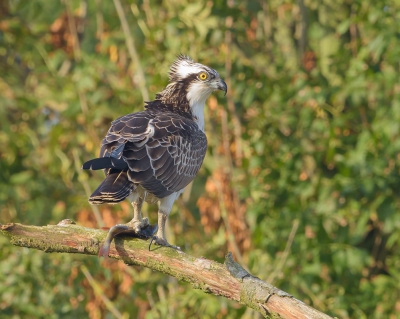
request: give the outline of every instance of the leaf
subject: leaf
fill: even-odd
[[[23,184],[27,182],[33,175],[31,171],[25,171],[15,174],[13,174],[10,179],[10,183],[13,184]]]

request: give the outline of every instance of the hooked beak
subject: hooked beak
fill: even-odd
[[[227,86],[225,82],[221,79],[219,79],[218,82],[217,86],[218,90],[221,90],[225,92],[224,96],[226,96],[227,92]]]

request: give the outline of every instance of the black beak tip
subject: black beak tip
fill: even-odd
[[[226,96],[227,92],[227,87],[226,83],[222,80],[221,79],[219,89],[225,92],[224,96]]]

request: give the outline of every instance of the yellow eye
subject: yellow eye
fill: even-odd
[[[204,81],[205,80],[209,77],[208,76],[206,72],[203,72],[199,74],[199,78]]]

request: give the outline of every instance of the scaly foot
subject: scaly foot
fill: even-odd
[[[143,217],[141,221],[137,220],[133,220],[126,224],[128,226],[134,229],[138,234],[140,233],[142,229],[147,228],[145,227],[149,226],[149,222],[147,217],[144,218]]]

